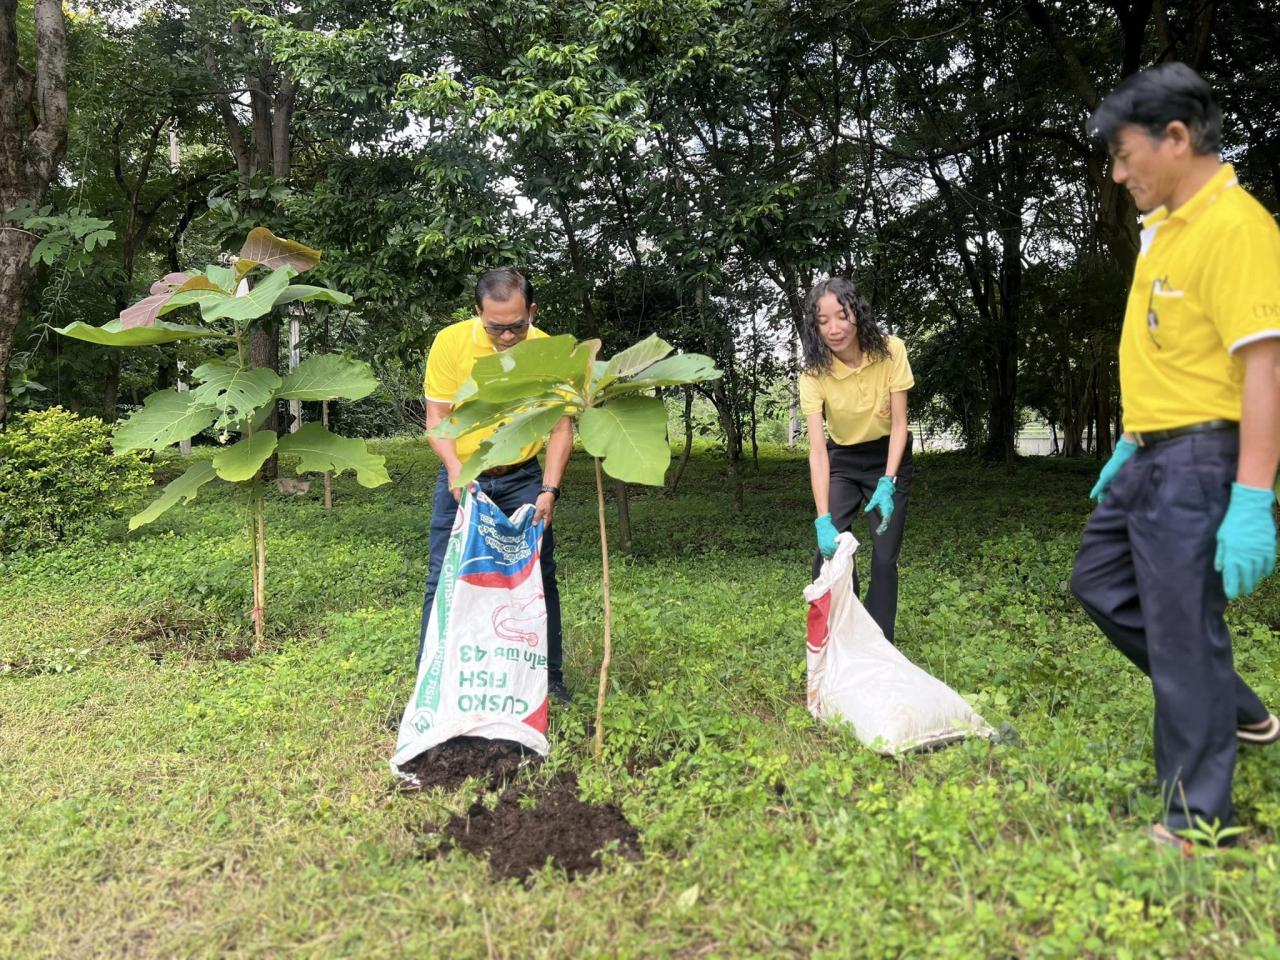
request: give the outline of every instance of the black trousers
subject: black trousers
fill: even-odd
[[[1193,826],[1196,817],[1229,825],[1232,815],[1231,793],[1237,746],[1236,725],[1266,721],[1268,710],[1234,668],[1231,639],[1224,620],[1226,601],[1221,574],[1214,569],[1216,534],[1227,508],[1239,452],[1238,433],[1224,431],[1183,436],[1140,450],[1125,463],[1087,523],[1070,585],[1083,607],[1112,643],[1151,680],[1155,703],[1154,735],[1155,763],[1167,806],[1165,823],[1174,830]]]
[[[870,583],[864,602],[865,607],[889,641],[893,642],[898,595],[898,578],[897,565],[904,529],[912,477],[912,435],[908,433],[906,448],[897,474],[894,509],[885,532],[879,536],[874,532],[883,520],[877,509],[866,515],[871,551]],[[829,508],[835,528],[841,532],[849,530],[874,492],[880,478],[885,475],[889,448],[889,436],[845,447],[828,440],[827,445],[830,469]],[[813,578],[818,576],[823,560],[821,552],[815,552],[812,568]],[[855,595],[860,589],[855,565],[852,576]]]

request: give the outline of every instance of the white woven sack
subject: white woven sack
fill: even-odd
[[[838,536],[836,554],[824,563],[818,578],[803,593],[809,604],[807,650],[809,711],[816,718],[832,722],[848,722],[861,743],[886,755],[927,748],[971,736],[993,736],[993,731],[956,691],[912,663],[889,642],[853,592],[850,569],[859,542],[848,532]]]

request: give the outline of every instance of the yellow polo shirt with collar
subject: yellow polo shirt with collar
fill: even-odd
[[[455,394],[469,380],[476,360],[498,353],[478,316],[448,325],[435,338],[429,351],[424,381],[424,393],[427,400],[452,404]],[[501,424],[465,433],[455,441],[456,451],[460,461],[464,463]],[[544,442],[540,440],[525,448],[522,460],[535,456],[543,448]],[[548,333],[531,326],[525,339],[537,339],[547,337]]]
[[[1225,163],[1208,183],[1171,215],[1163,206],[1144,218],[1140,251],[1127,304],[1119,351],[1120,381],[1126,431],[1159,431],[1216,419],[1241,420],[1243,367],[1235,352],[1251,342],[1280,336],[1280,229],[1265,208],[1238,184],[1232,166]]]
[[[889,435],[891,428],[891,393],[907,391],[915,385],[904,343],[898,338],[890,335],[887,339],[888,357],[872,361],[865,358],[858,367],[852,368],[833,357],[830,369],[822,374],[804,373],[799,378],[800,411],[806,416],[823,412],[829,437],[839,445],[850,445],[878,439]]]

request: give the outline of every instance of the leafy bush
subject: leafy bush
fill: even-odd
[[[83,529],[98,518],[120,512],[136,492],[150,486],[150,468],[136,451],[121,456],[112,455],[110,428],[98,418],[82,418],[58,406],[49,409],[15,416],[6,432],[0,434],[0,551],[46,546]]]

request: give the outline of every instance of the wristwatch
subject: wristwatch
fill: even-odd
[[[546,484],[542,484],[540,487],[540,493],[551,493],[553,496],[553,502],[557,502],[561,494],[561,489],[557,486]]]

